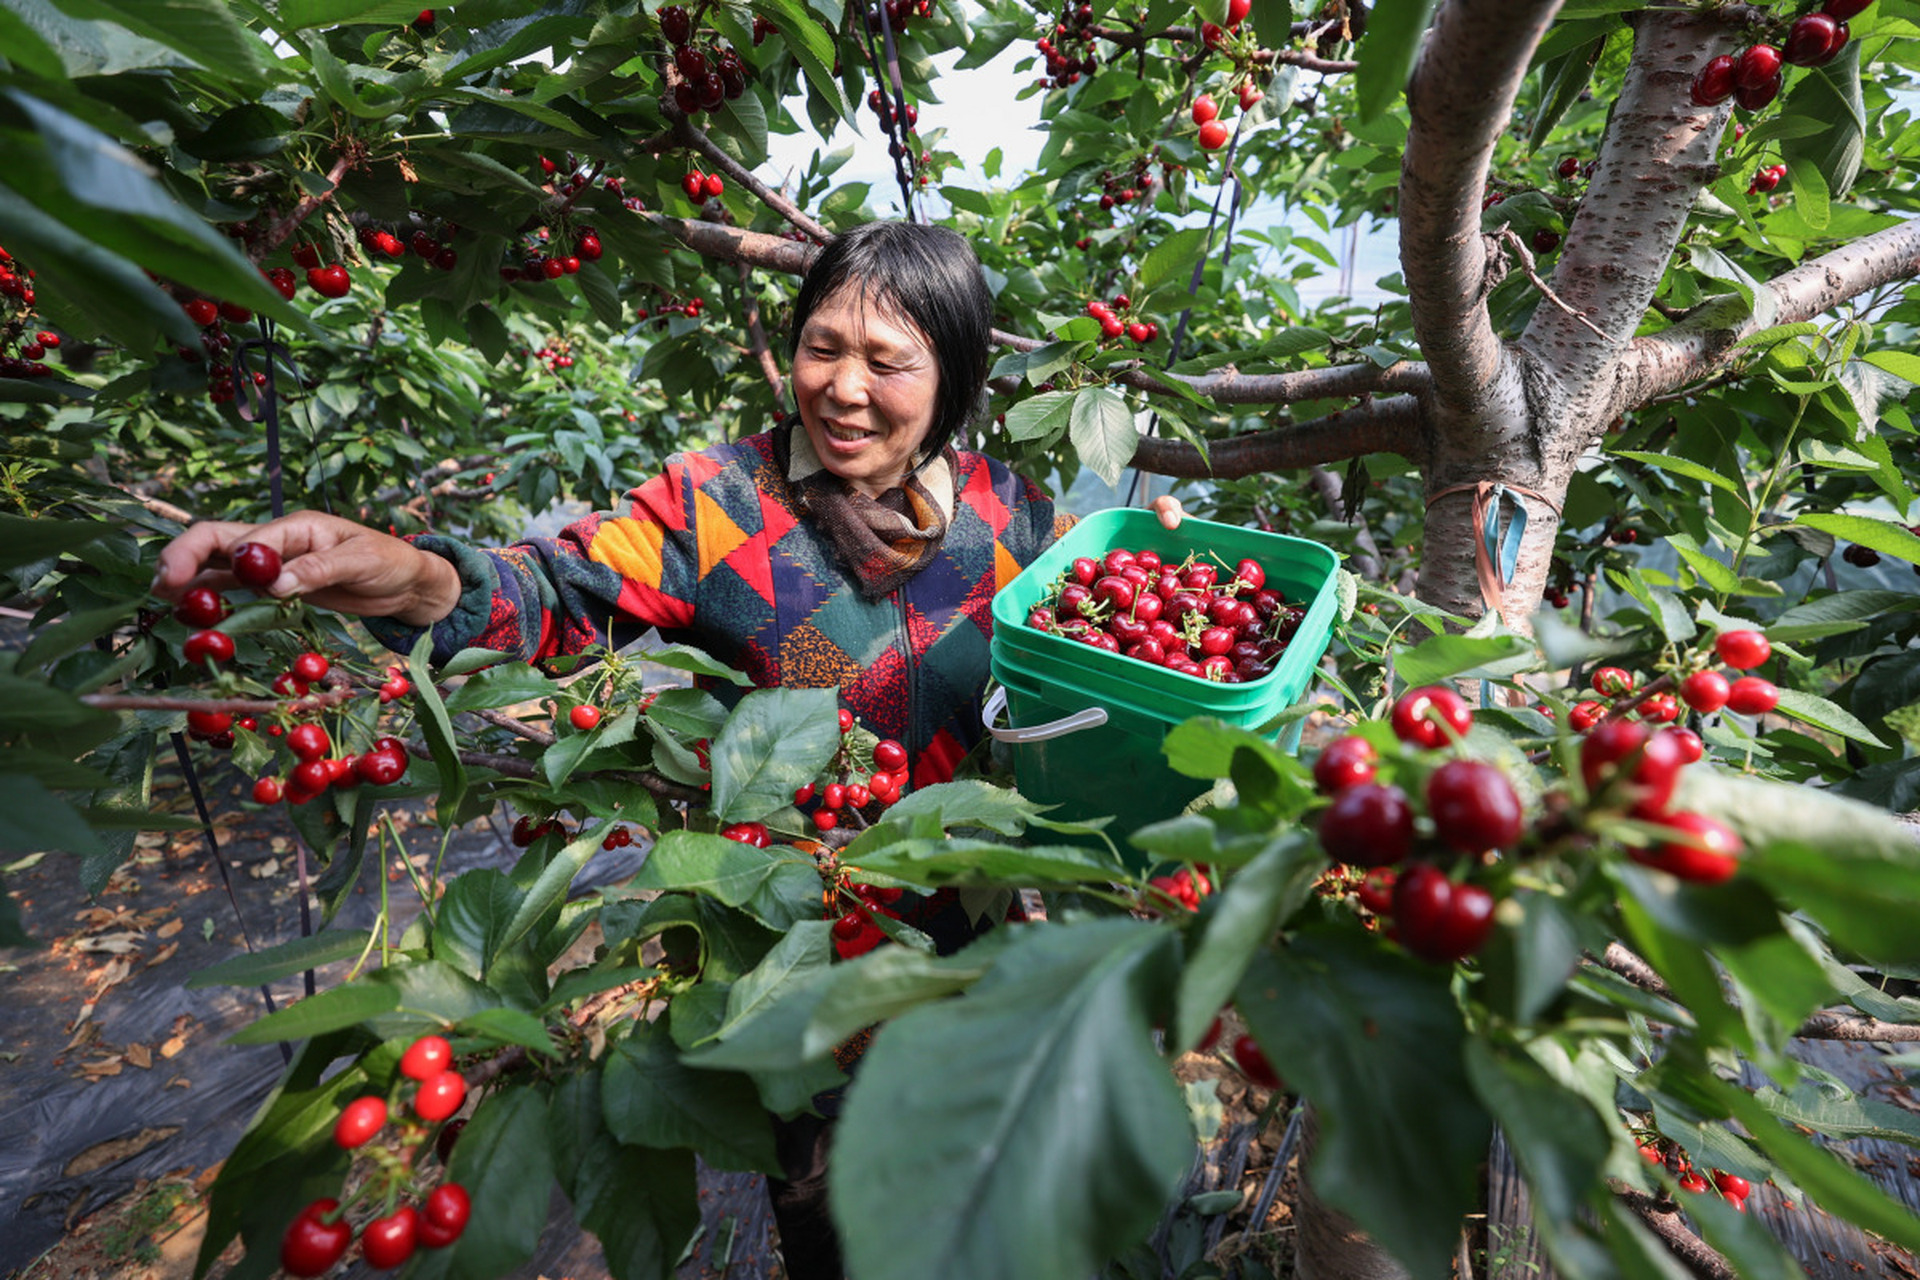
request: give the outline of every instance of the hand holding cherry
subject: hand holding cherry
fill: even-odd
[[[401,540],[347,520],[315,512],[297,512],[263,525],[212,521],[194,524],[162,550],[152,589],[163,598],[177,601],[194,588],[205,587],[218,591],[245,584],[274,597],[302,596],[313,605],[359,616],[391,617],[413,625],[428,625],[445,617],[457,603],[460,587],[456,570],[442,558],[416,549]],[[280,559],[279,573],[268,580],[269,552]]]

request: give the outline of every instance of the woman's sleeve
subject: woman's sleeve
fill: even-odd
[[[528,539],[501,549],[480,549],[439,535],[418,535],[409,540],[419,548],[447,559],[458,572],[463,590],[453,613],[433,626],[433,662],[441,664],[465,648],[489,649],[529,663],[609,644],[617,647],[652,626],[680,630],[692,624],[699,558],[694,481],[683,458],[677,458],[659,475],[629,493],[623,510],[592,514],[568,526],[557,537]],[[398,651],[409,651],[424,629],[377,618],[367,624],[377,639]]]

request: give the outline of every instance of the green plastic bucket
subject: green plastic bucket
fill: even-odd
[[[995,596],[991,666],[1008,712],[1008,725],[998,725],[999,691],[988,706],[987,729],[1010,755],[1019,790],[1034,801],[1055,806],[1052,816],[1073,821],[1112,816],[1107,832],[1120,845],[1137,828],[1173,816],[1205,790],[1208,783],[1172,771],[1161,749],[1167,730],[1194,716],[1207,716],[1256,731],[1299,700],[1330,640],[1337,603],[1336,553],[1311,541],[1189,518],[1170,534],[1152,512],[1121,508],[1088,516]],[[1079,555],[1098,556],[1120,546],[1135,550],[1152,548],[1168,560],[1180,560],[1197,547],[1215,551],[1231,565],[1243,556],[1259,560],[1268,573],[1267,583],[1307,609],[1298,629],[1270,675],[1238,685],[1210,682],[1029,628],[1024,619]],[[1301,725],[1295,720],[1280,745],[1297,749]]]

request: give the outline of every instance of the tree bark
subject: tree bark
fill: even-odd
[[[1298,1280],[1410,1280],[1410,1275],[1397,1261],[1366,1236],[1350,1218],[1322,1202],[1313,1189],[1307,1170],[1318,1140],[1317,1112],[1310,1104],[1304,1107],[1294,1211],[1296,1233],[1294,1277]]]

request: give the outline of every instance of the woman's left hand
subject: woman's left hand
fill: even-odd
[[[1179,499],[1170,494],[1165,494],[1155,499],[1151,506],[1162,524],[1169,531],[1175,530],[1186,516],[1184,509]]]

